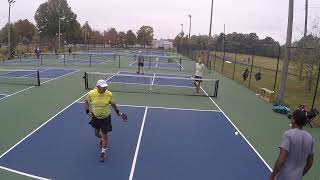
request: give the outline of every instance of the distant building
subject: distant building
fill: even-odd
[[[173,47],[173,43],[169,41],[165,40],[153,40],[153,48],[160,49],[172,49]]]

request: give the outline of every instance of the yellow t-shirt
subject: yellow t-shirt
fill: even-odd
[[[86,97],[87,102],[91,104],[91,108],[93,115],[99,119],[102,119],[108,117],[111,113],[111,111],[109,105],[112,99],[112,94],[110,91],[106,90],[105,93],[101,94],[96,90],[98,89],[93,89],[95,90],[91,90]]]

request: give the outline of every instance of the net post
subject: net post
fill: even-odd
[[[40,64],[42,67],[43,63],[43,54],[41,54],[40,57]]]
[[[182,70],[182,64],[181,66],[182,62],[182,58],[180,56],[179,62],[180,64],[179,65],[180,73]]]
[[[211,74],[212,66],[212,62],[213,61],[209,60],[209,74]]]
[[[92,67],[92,56],[93,55],[89,54],[90,58],[90,67]]]
[[[88,74],[86,71],[84,74],[84,77],[83,77],[85,81],[85,89],[88,90],[89,89],[88,84]]]
[[[66,63],[65,54],[63,54],[64,65],[65,67]]]
[[[151,57],[149,57],[149,71],[151,67]]]
[[[38,69],[37,72],[37,86],[40,86],[41,82],[40,81],[40,73]]]
[[[20,63],[22,66],[22,59],[20,57]]]
[[[119,68],[121,68],[121,62],[120,57],[121,59],[120,55],[118,56],[119,60],[118,58],[119,62]]]
[[[214,96],[214,98],[217,98],[218,96],[219,82],[219,81],[218,79],[215,83]]]

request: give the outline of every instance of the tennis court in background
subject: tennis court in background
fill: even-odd
[[[4,84],[3,85],[0,89],[0,100],[12,95],[26,90],[31,88],[35,86],[39,86],[52,80],[71,74],[78,71],[79,70],[67,69],[32,69],[10,70],[1,70],[0,68],[0,84]],[[9,91],[4,92],[6,88],[5,84],[6,85],[22,85],[24,88],[20,90],[15,92],[7,92]]]
[[[42,126],[0,157],[0,168],[21,173],[27,176],[39,179],[127,179],[147,180],[180,179],[263,179],[269,175],[270,171],[264,162],[241,135],[235,135],[236,129],[222,112],[215,110],[182,109],[174,108],[152,107],[125,105],[119,107],[121,111],[126,112],[129,118],[129,123],[124,123],[117,119],[113,113],[113,130],[110,134],[110,145],[108,151],[108,160],[104,163],[98,162],[99,148],[99,141],[93,136],[91,127],[88,125],[89,119],[83,111],[83,103],[75,102],[50,119]]]
[[[218,96],[219,80],[215,79],[201,79],[201,91],[197,95],[194,83],[196,81],[189,75],[168,74],[160,73],[150,73],[140,74],[129,72],[108,73],[90,72],[85,72],[84,78],[85,80],[85,89],[92,89],[96,87],[96,82],[100,79],[105,79],[109,85],[108,89],[114,92],[140,93],[154,93],[172,95],[187,95],[191,96],[194,95],[216,97]]]

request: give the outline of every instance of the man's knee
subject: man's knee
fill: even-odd
[[[101,135],[99,130],[98,129],[94,129],[94,133],[96,137],[97,136],[99,138],[101,138]]]

